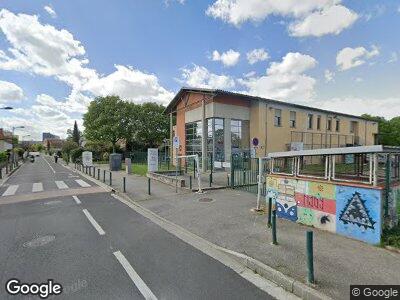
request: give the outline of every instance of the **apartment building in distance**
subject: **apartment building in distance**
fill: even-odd
[[[178,136],[180,141],[179,155],[199,154],[204,165],[207,161],[207,157],[212,157],[217,166],[229,167],[232,154],[246,152],[250,153],[255,157],[265,156],[269,152],[285,151],[297,149],[312,149],[375,144],[378,132],[378,124],[362,117],[285,102],[215,89],[191,88],[182,88],[168,105],[165,112],[170,114],[171,124],[170,133],[172,142],[173,136]],[[177,124],[172,124],[175,115]]]

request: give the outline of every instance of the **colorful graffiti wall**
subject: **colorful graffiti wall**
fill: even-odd
[[[279,177],[270,175],[267,179],[267,199],[271,196],[275,205],[278,217],[287,219],[291,221],[311,226],[374,244],[379,244],[381,235],[381,216],[382,212],[381,197],[381,190],[364,188],[355,186],[346,186],[329,183],[320,182]]]

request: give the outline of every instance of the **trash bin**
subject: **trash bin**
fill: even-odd
[[[122,162],[122,155],[117,153],[111,153],[109,157],[109,163],[110,171],[117,171],[121,170]]]

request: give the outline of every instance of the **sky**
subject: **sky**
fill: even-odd
[[[118,95],[127,101],[141,103],[150,101],[167,105],[182,86],[216,88],[359,115],[366,113],[390,118],[400,115],[400,40],[398,32],[400,25],[400,1],[392,0],[345,1],[335,0],[201,0],[86,0],[52,1],[0,0],[0,106],[13,106],[14,110],[0,110],[0,127],[25,126],[15,132],[21,136],[31,135],[27,139],[39,140],[43,131],[48,131],[65,137],[67,128],[72,128],[75,119],[82,130],[82,116],[91,100],[97,96]]]

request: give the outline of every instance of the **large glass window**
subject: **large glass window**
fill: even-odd
[[[321,128],[321,117],[319,114],[317,117],[317,130],[320,130]]]
[[[201,157],[202,150],[201,148],[202,128],[202,124],[201,120],[196,122],[190,123],[185,124],[185,130],[186,142],[185,140],[186,148],[186,154],[188,155],[192,155],[197,154]]]
[[[234,154],[243,151],[247,151],[249,148],[249,121],[241,120],[231,120],[231,144],[232,154]]]

